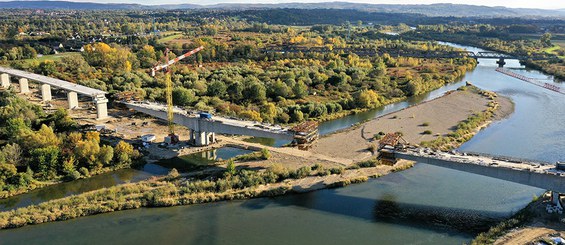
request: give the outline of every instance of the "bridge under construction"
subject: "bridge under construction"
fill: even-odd
[[[552,191],[556,193],[565,193],[565,164],[558,163],[551,163],[521,159],[504,156],[499,156],[477,153],[469,153],[452,151],[447,152],[413,146],[403,143],[400,135],[394,134],[388,134],[380,141],[379,148],[379,159],[386,161],[394,162],[398,159],[403,159],[476,174],[540,188]]]
[[[187,127],[190,131],[190,137],[189,142],[197,146],[204,146],[212,144],[216,141],[215,133],[231,135],[245,135],[249,136],[271,138],[285,140],[301,145],[308,144],[318,138],[318,130],[316,122],[309,122],[290,128],[268,125],[257,122],[234,119],[214,115],[213,117],[203,117],[198,113],[192,113],[177,107],[173,109],[174,115],[174,123],[180,125]],[[133,110],[164,120],[168,120],[167,109],[167,105],[148,102],[121,102],[127,107]]]

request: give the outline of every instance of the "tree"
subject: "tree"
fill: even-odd
[[[124,141],[121,141],[115,146],[114,151],[114,157],[115,165],[120,166],[124,165],[128,165],[132,163],[132,159],[134,154],[134,150],[132,145]]]
[[[17,174],[17,170],[15,166],[13,164],[1,163],[0,164],[0,186],[7,180],[11,178]]]
[[[266,100],[266,89],[264,85],[259,82],[252,82],[246,86],[242,92],[244,98],[250,101],[255,102],[261,102]]]
[[[276,80],[270,87],[269,92],[271,97],[274,98],[279,97],[288,98],[291,93],[291,89],[283,82],[280,80]]]
[[[188,89],[181,87],[179,87],[174,89],[172,94],[173,98],[173,103],[180,106],[186,106],[190,105],[195,102],[197,98],[193,90]]]
[[[294,86],[292,90],[293,90],[294,96],[297,98],[304,98],[307,94],[308,96],[308,88],[306,84],[301,80],[299,80]]]
[[[22,157],[23,152],[21,148],[18,144],[14,143],[10,144],[8,144],[3,147],[0,153],[3,157],[5,162],[17,166],[23,166],[24,164]]]
[[[59,168],[59,159],[60,151],[57,147],[53,146],[47,146],[49,147],[39,148],[32,150],[30,154],[32,159],[31,165],[34,172],[36,172],[40,179],[48,180],[53,178],[57,176],[57,171]]]
[[[227,87],[224,82],[220,81],[214,81],[208,86],[207,90],[207,94],[210,96],[222,98],[225,96],[227,89]]]
[[[541,44],[545,47],[551,47],[552,45],[551,40],[552,36],[551,33],[547,32],[543,34],[540,39]]]
[[[76,156],[81,164],[88,167],[93,168],[99,167],[98,155],[100,151],[99,143],[93,140],[84,140],[79,142],[74,149],[75,156]]]
[[[262,118],[260,113],[256,111],[250,110],[244,110],[240,112],[239,115],[241,118],[250,120],[255,121],[262,122]]]
[[[232,102],[237,103],[243,98],[243,94],[244,86],[239,82],[234,82],[228,86],[227,91],[229,98]]]
[[[149,68],[153,66],[154,66],[157,61],[156,59],[157,59],[155,51],[153,46],[149,45],[144,45],[142,49],[137,52],[137,57],[140,63],[140,67],[145,68]]]
[[[302,111],[298,110],[294,110],[291,116],[291,120],[294,122],[300,122],[304,121],[304,116]]]
[[[376,107],[380,105],[378,94],[372,90],[363,90],[357,93],[356,93],[354,97],[354,101],[355,105],[359,108],[372,108]]]
[[[111,146],[105,145],[103,145],[100,149],[99,153],[98,154],[98,160],[101,164],[105,166],[109,165],[112,160],[114,156],[114,150]]]
[[[40,129],[35,132],[31,132],[24,137],[25,139],[24,143],[26,149],[34,149],[53,146],[60,146],[61,141],[54,132],[52,128],[44,124],[42,124]]]
[[[226,167],[226,169],[224,173],[225,176],[232,176],[236,174],[236,169],[234,161],[230,159],[227,164]]]

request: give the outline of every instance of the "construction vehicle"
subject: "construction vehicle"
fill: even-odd
[[[179,142],[178,135],[175,134],[174,129],[174,116],[173,107],[172,90],[172,86],[171,73],[170,66],[185,58],[190,56],[202,50],[205,47],[201,46],[199,47],[173,59],[174,60],[169,60],[169,54],[170,50],[167,48],[165,51],[165,63],[154,67],[150,71],[153,77],[157,71],[163,71],[165,74],[166,91],[167,111],[167,117],[169,133],[167,137],[165,137],[165,142],[168,144],[173,145]]]

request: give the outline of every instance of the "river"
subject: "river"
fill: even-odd
[[[323,190],[305,194],[166,208],[139,209],[105,214],[71,220],[0,231],[0,244],[65,244],[88,243],[131,244],[168,244],[172,243],[189,244],[459,244],[470,241],[483,226],[505,218],[524,207],[535,196],[544,190],[490,178],[418,163],[414,168],[344,188]],[[436,97],[469,81],[484,89],[492,90],[502,95],[511,97],[515,103],[515,113],[505,120],[494,123],[462,146],[460,150],[506,155],[549,161],[564,160],[565,138],[565,103],[562,95],[509,77],[495,71],[496,65],[494,60],[479,60],[480,64],[459,82],[407,101],[388,106],[382,109],[354,115],[322,124],[319,131],[323,134],[347,127],[354,123],[405,107],[414,103]],[[509,60],[506,67],[523,74],[542,79],[552,79],[536,71],[527,71],[516,61]]]

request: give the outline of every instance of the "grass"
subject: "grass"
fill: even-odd
[[[33,59],[28,59],[22,60],[26,62],[31,62],[36,61],[41,62],[49,60],[56,61],[54,60],[59,60],[64,57],[76,56],[80,56],[82,54],[79,52],[66,52],[62,53],[49,55],[43,55],[42,57],[38,57]]]
[[[184,36],[181,32],[166,32],[162,34],[162,35],[166,36],[157,40],[158,43],[165,43],[176,39],[181,38]]]

